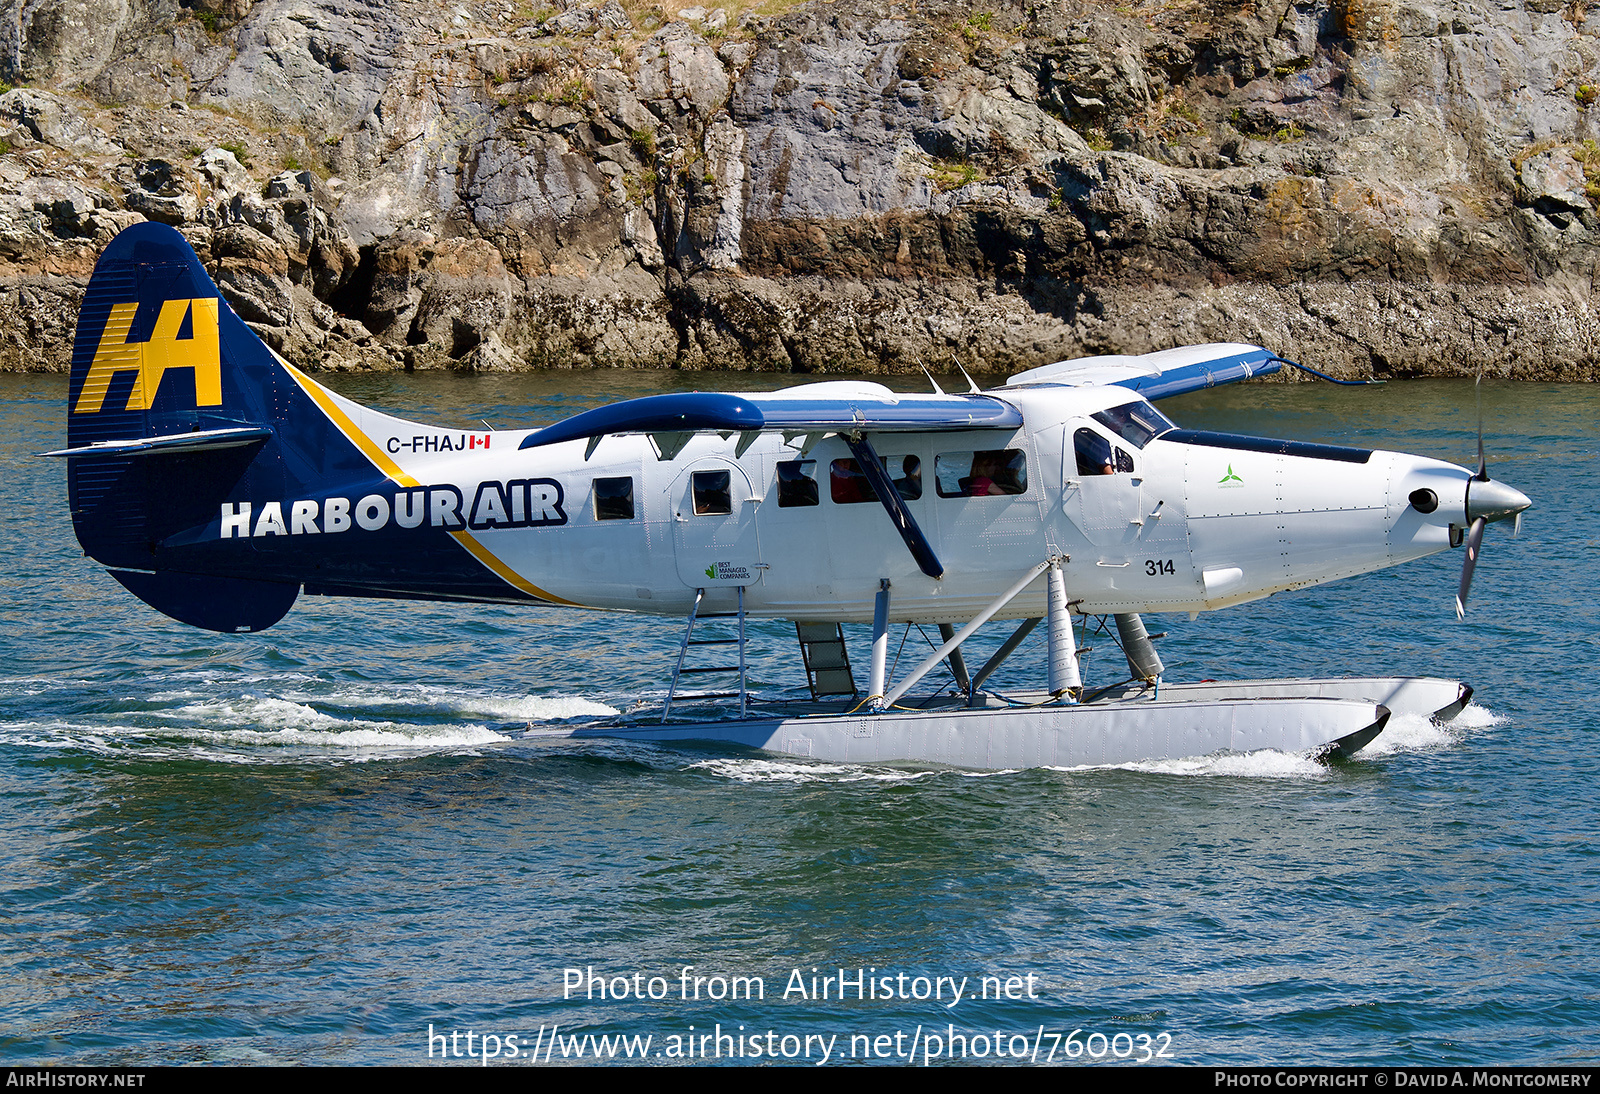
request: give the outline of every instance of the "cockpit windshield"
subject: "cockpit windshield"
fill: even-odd
[[[1137,400],[1090,415],[1093,419],[1111,430],[1138,449],[1142,449],[1148,441],[1177,426],[1146,401]]]

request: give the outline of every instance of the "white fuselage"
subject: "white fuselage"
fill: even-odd
[[[518,451],[529,430],[472,435],[463,452],[460,433],[398,420],[333,396],[373,449],[381,450],[413,485],[453,485],[470,511],[484,482],[553,481],[561,486],[561,523],[463,529],[477,555],[514,583],[576,606],[682,615],[702,588],[708,610],[730,609],[740,586],[751,615],[798,620],[870,621],[881,581],[891,582],[891,619],[934,623],[967,621],[1040,560],[1063,555],[1068,594],[1086,612],[1205,611],[1400,563],[1449,547],[1452,525],[1464,525],[1467,470],[1431,459],[1379,451],[1360,463],[1163,440],[1159,436],[1139,448],[1088,416],[1138,399],[1120,388],[1044,385],[996,392],[1023,412],[1022,429],[875,433],[870,438],[893,475],[901,476],[911,455],[921,467],[921,494],[905,503],[946,569],[938,580],[921,572],[880,503],[840,498],[830,469],[852,455],[840,436],[809,439],[770,433],[749,437],[696,434],[669,460],[646,435],[606,436],[587,457],[583,440]],[[1009,452],[1020,493],[969,494],[973,454]],[[1100,434],[1122,460],[1113,473],[1081,474],[1073,446],[1083,429]],[[780,463],[794,479],[798,463],[815,484],[811,505],[779,493]],[[1012,618],[1044,614],[1043,581],[999,613]],[[696,483],[721,483],[726,472],[726,503],[708,506]],[[1420,513],[1407,497],[1422,486],[1437,493],[1434,512]],[[603,495],[626,483],[632,516],[622,515]],[[456,438],[448,451],[428,439]],[[348,519],[342,534],[361,534]]]

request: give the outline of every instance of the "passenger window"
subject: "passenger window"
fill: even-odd
[[[1112,445],[1110,441],[1094,430],[1085,427],[1077,430],[1074,435],[1074,444],[1078,474],[1084,476],[1111,475],[1117,473],[1130,473],[1135,469],[1132,459],[1121,447]]]
[[[730,472],[726,470],[692,472],[692,488],[694,511],[696,515],[728,515],[732,512],[730,481]]]
[[[819,504],[819,493],[815,475],[816,461],[797,461],[777,462],[777,473],[778,504],[780,508],[815,506]]]
[[[940,498],[1023,494],[1027,489],[1026,460],[1022,450],[1007,449],[969,452],[944,453],[936,456],[936,487]]]
[[[919,456],[907,455],[902,457],[885,457],[884,462],[898,492],[903,499],[908,501],[921,499],[922,493],[922,474]],[[898,458],[899,474],[895,475],[895,463]]]
[[[878,501],[878,496],[855,459],[837,459],[830,464],[830,496],[835,503],[846,504]],[[922,477],[920,457],[913,455],[899,456],[881,456],[880,461],[891,478],[901,498],[908,501],[921,499],[922,491]]]
[[[596,478],[593,483],[595,516],[597,520],[630,520],[634,518],[633,481],[631,477],[614,478]]]
[[[830,466],[830,495],[833,502],[840,504],[849,504],[878,501],[877,496],[855,459],[835,459]]]

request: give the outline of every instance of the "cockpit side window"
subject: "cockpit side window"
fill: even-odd
[[[1177,426],[1146,401],[1137,400],[1093,414],[1091,417],[1137,449],[1142,449],[1153,438]]]
[[[1118,473],[1131,473],[1134,469],[1134,463],[1130,455],[1093,429],[1082,427],[1074,433],[1074,446],[1078,475],[1083,476],[1111,475]]]

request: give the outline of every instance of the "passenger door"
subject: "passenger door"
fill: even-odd
[[[764,571],[757,532],[756,509],[760,501],[745,473],[734,462],[722,457],[704,457],[691,462],[674,481],[669,493],[673,508],[673,536],[676,564],[680,579],[690,588],[730,588],[759,584]]]

